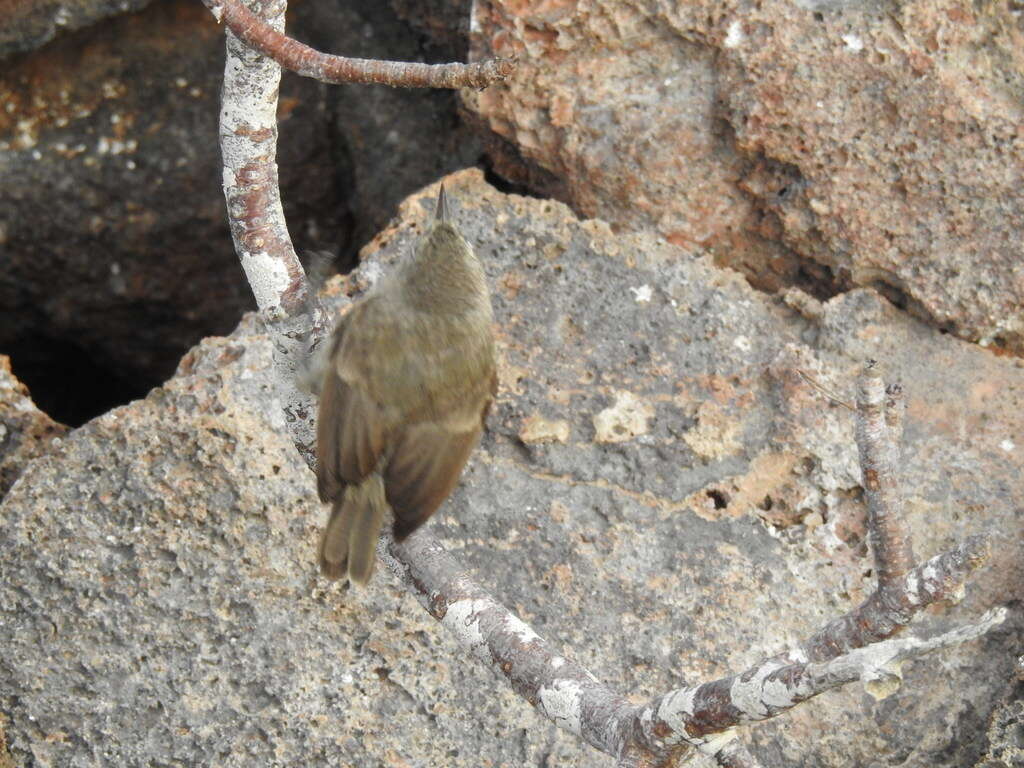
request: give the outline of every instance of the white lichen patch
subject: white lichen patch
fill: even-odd
[[[534,413],[525,419],[518,435],[521,441],[527,444],[549,443],[553,442],[566,443],[570,435],[570,425],[565,419],[548,419],[538,413]]]
[[[696,689],[692,688],[685,688],[674,691],[663,699],[659,706],[657,714],[658,718],[668,724],[677,732],[682,732],[686,721],[693,713],[693,700]]]
[[[542,639],[533,631],[531,627],[514,615],[509,615],[505,621],[505,627],[507,631],[517,636],[523,644]]]
[[[290,281],[286,265],[279,259],[275,258],[264,252],[244,253],[241,259],[242,266],[255,297],[260,310],[274,310],[279,306],[280,298],[289,285]]]
[[[470,599],[457,601],[449,606],[441,622],[456,638],[458,642],[475,656],[485,661],[490,661],[491,657],[479,624],[479,614],[491,606],[490,601]]]
[[[730,689],[730,697],[732,704],[752,718],[763,718],[769,714],[768,705],[774,705],[785,706],[791,702],[792,695],[784,685],[778,684],[766,683],[765,678],[781,666],[769,664],[760,668],[754,676],[746,680],[740,677],[735,678]]]
[[[650,285],[645,284],[638,287],[632,287],[629,289],[633,292],[636,303],[648,303],[652,300],[653,292]]]
[[[576,735],[580,735],[582,715],[581,685],[573,680],[555,680],[551,686],[542,686],[538,692],[538,698],[541,706],[547,717],[561,727]]]
[[[718,460],[739,452],[742,446],[739,440],[741,425],[738,421],[730,418],[721,407],[712,401],[705,401],[699,408],[697,414],[698,423],[695,427],[684,434],[684,440],[699,457],[706,460]]]
[[[708,735],[705,739],[703,743],[699,748],[702,753],[712,755],[716,755],[729,743],[737,738],[737,734],[735,729],[729,729],[721,732]]]
[[[727,34],[723,45],[727,48],[735,48],[742,44],[744,37],[741,21],[735,20],[728,26]]]
[[[915,571],[911,571],[907,577],[907,589],[906,593],[908,602],[912,605],[918,605],[921,601],[921,595],[919,594],[920,584],[918,576]]]
[[[593,419],[596,434],[595,440],[600,443],[613,443],[624,442],[649,432],[648,420],[655,415],[655,408],[628,391],[617,392],[615,404],[595,415]]]
[[[1005,439],[1000,443],[1000,447],[1003,451],[1008,453],[1013,452],[1016,446],[1013,441],[1009,439]]]

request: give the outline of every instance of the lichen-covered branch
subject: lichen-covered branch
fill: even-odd
[[[764,661],[742,673],[697,686],[679,689],[657,698],[638,714],[639,737],[654,750],[669,748],[680,741],[721,732],[724,725],[730,727],[768,719],[822,692],[858,680],[863,681],[867,690],[880,699],[890,694],[899,686],[901,665],[906,661],[937,649],[956,645],[981,636],[1005,620],[1006,608],[999,608],[988,612],[978,621],[927,640],[915,637],[896,638],[859,648],[825,661],[787,664],[775,658]]]
[[[240,0],[203,0],[217,19],[223,21],[232,33],[252,49],[277,62],[280,66],[303,76],[334,84],[350,83],[386,85],[400,87],[455,89],[465,87],[481,89],[510,77],[515,68],[515,61],[503,59],[491,59],[471,64],[452,63],[432,65],[417,63],[359,59],[322,53],[283,34],[283,26],[268,23],[244,6]]]
[[[315,408],[308,394],[299,387],[299,371],[314,347],[327,333],[327,319],[316,297],[312,295],[287,229],[280,197],[276,159],[277,123],[276,116],[280,66],[248,47],[229,30],[226,34],[226,60],[219,131],[223,165],[223,187],[234,245],[259,309],[275,345],[275,360],[283,372],[277,392],[293,438],[307,462],[314,462]],[[286,1],[266,0],[259,5],[269,24],[283,29]]]
[[[698,686],[678,689],[655,699],[638,714],[637,739],[655,752],[694,737],[723,732],[738,725],[772,717],[806,699],[850,680],[821,672],[823,664],[850,671],[858,667],[850,658],[861,658],[859,651],[892,636],[906,626],[920,610],[937,601],[957,598],[967,577],[989,554],[985,536],[971,537],[954,549],[915,567],[907,528],[888,505],[902,510],[900,492],[894,476],[902,411],[898,388],[885,388],[874,363],[867,364],[858,382],[857,433],[865,479],[885,491],[869,497],[868,525],[880,579],[877,588],[863,604],[829,624],[795,647],[761,662],[742,673]],[[910,638],[905,652],[932,650],[935,646]],[[1002,615],[985,619],[989,627],[1002,620]]]
[[[450,631],[470,655],[486,663],[505,677],[515,691],[554,723],[606,753],[617,756],[625,747],[628,727],[636,707],[601,683],[585,668],[560,653],[474,581],[463,567],[428,533],[422,529],[397,544],[386,534],[377,550],[381,560],[415,594],[426,609]]]
[[[987,537],[980,535],[970,537],[955,548],[932,558],[908,572],[900,582],[884,587],[880,586],[863,604],[849,613],[831,622],[800,645],[779,657],[792,661],[804,659],[814,661],[827,660],[853,649],[888,638],[909,624],[919,610],[935,602],[957,600],[970,573],[985,561],[989,553],[989,543]]]
[[[472,655],[506,678],[513,689],[553,722],[615,758],[620,766],[667,768],[694,746],[723,766],[757,768],[757,761],[735,738],[735,726],[769,718],[821,692],[860,679],[875,693],[886,693],[897,681],[900,662],[934,649],[976,637],[1002,620],[1004,611],[991,612],[979,622],[930,640],[907,638],[866,645],[899,631],[925,604],[952,597],[987,551],[983,539],[972,539],[916,568],[899,512],[899,495],[893,473],[899,424],[899,392],[886,389],[870,370],[862,382],[858,408],[858,437],[871,509],[869,519],[879,572],[879,588],[862,606],[832,623],[795,648],[734,676],[664,694],[645,706],[637,706],[602,683],[572,659],[560,653],[480,586],[426,531],[419,531],[399,545],[385,535],[379,546],[380,558]],[[275,163],[278,64],[246,46],[253,29],[272,30],[283,39],[284,0],[253,0],[266,22],[228,33],[220,135],[224,161],[224,188],[235,246],[275,346],[281,403],[289,433],[310,467],[316,466],[313,448],[315,408],[311,398],[298,385],[300,368],[327,332],[327,317],[310,291],[285,226]],[[231,8],[235,0],[210,0],[211,8]]]

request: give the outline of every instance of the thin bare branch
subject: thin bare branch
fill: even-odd
[[[900,581],[915,563],[908,528],[903,518],[903,499],[897,480],[896,468],[900,455],[897,437],[894,433],[900,422],[900,391],[896,387],[887,392],[876,363],[872,360],[865,367],[858,381],[856,433],[868,512],[869,533],[875,560],[879,587],[885,587]]]
[[[856,412],[856,408],[843,400],[825,387],[817,382],[806,373],[800,369],[796,369],[797,374],[805,381],[820,392],[831,401],[843,407],[852,412]]]
[[[366,84],[381,84],[395,87],[455,89],[465,87],[481,89],[507,78],[515,71],[516,61],[502,59],[491,59],[472,64],[451,63],[434,65],[353,58],[322,53],[287,36],[245,7],[240,0],[202,0],[217,19],[223,21],[235,36],[256,51],[274,60],[281,66],[300,75],[333,84],[353,83]]]

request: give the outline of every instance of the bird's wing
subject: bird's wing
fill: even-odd
[[[394,529],[395,537],[400,541],[427,520],[453,490],[466,463],[481,434],[484,422],[493,399],[496,380],[493,371],[483,390],[466,398],[466,405],[442,421],[427,421],[412,424],[404,428],[398,436],[384,475],[387,500],[395,514]]]
[[[374,470],[384,449],[388,427],[383,410],[365,386],[358,375],[345,375],[354,365],[345,363],[346,351],[353,347],[360,348],[362,344],[352,345],[350,336],[365,336],[358,318],[352,318],[361,313],[362,306],[356,306],[340,322],[334,333],[331,352],[321,391],[317,426],[318,492],[322,502],[335,501],[341,498],[346,485],[361,482]]]
[[[385,308],[386,297],[371,296],[354,306],[336,331],[331,356],[322,391],[318,429],[318,486],[322,501],[339,499],[345,485],[360,482],[377,468],[383,455],[387,460],[383,471],[387,498],[394,511],[396,536],[402,538],[425,521],[451,492],[481,432],[483,421],[494,395],[495,371],[490,331],[459,334],[457,328],[442,334],[448,343],[437,347],[437,329],[414,315]]]

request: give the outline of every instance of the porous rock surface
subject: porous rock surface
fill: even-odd
[[[603,221],[576,219],[563,204],[503,195],[468,170],[446,179],[457,221],[478,250],[492,286],[501,363],[498,401],[458,490],[428,526],[506,605],[603,680],[637,699],[737,670],[854,606],[872,589],[851,416],[804,381],[798,370],[847,400],[862,360],[873,357],[905,385],[908,408],[902,479],[917,552],[929,557],[973,532],[999,533],[992,560],[971,582],[960,605],[930,608],[914,630],[935,631],[1022,594],[1024,368],[913,320],[871,290],[856,290],[823,304],[768,298],[700,252],[680,248],[652,235],[615,235]],[[0,703],[11,759],[30,766],[126,765],[592,766],[612,763],[547,723],[456,643],[381,571],[366,590],[320,580],[313,551],[324,518],[310,473],[288,441],[275,395],[270,343],[250,316],[230,337],[207,339],[187,354],[166,385],[71,432],[54,451],[29,463],[0,506]],[[1004,626],[976,642],[906,665],[902,689],[877,702],[855,684],[740,734],[768,766],[970,766],[988,752],[989,717],[1009,691],[1022,623],[1018,605]],[[329,288],[335,306],[365,287],[406,251],[432,211],[436,186],[403,203],[400,217],[367,247],[360,271]]]
[[[14,376],[8,356],[0,355],[0,499],[9,490],[24,467],[31,460],[45,453],[67,433],[67,427],[55,421],[38,409],[31,398],[27,387]]]
[[[825,296],[856,286],[876,286],[934,326],[1018,353],[1024,352],[1024,267],[1019,232],[1024,216],[1024,13],[1017,2],[965,3],[960,0],[915,0],[899,3],[767,0],[759,3],[616,0],[522,2],[518,0],[480,0],[473,4],[474,55],[517,56],[519,68],[508,82],[479,93],[464,91],[465,105],[529,159],[561,180],[555,187],[576,210],[628,229],[653,230],[675,243],[708,247],[718,262],[738,268],[761,288],[806,284]]]

